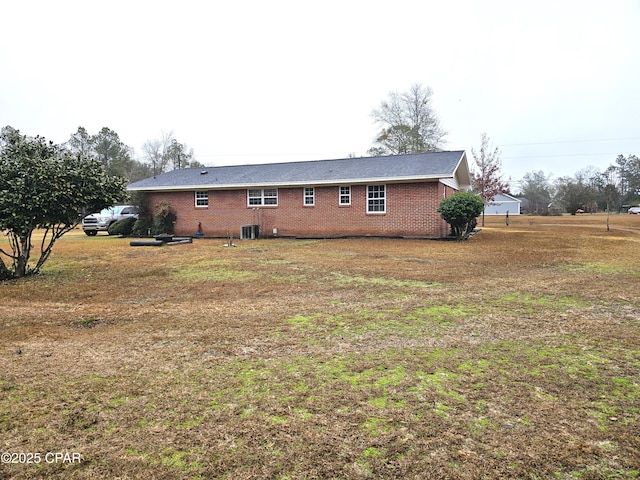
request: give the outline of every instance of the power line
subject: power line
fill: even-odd
[[[293,156],[302,157],[315,157],[334,156],[337,158],[341,158],[345,156],[345,152],[303,153],[243,153],[236,152],[232,153],[214,153],[198,154],[197,157],[229,157],[233,158],[252,157],[289,157]],[[498,145],[500,147],[512,147],[525,146],[548,145],[584,143],[608,142],[615,141],[639,141],[640,137],[628,137],[626,138],[610,138],[579,140],[565,140],[504,144]],[[621,152],[608,152],[604,153],[566,154],[540,155],[512,156],[502,156],[501,159],[534,158],[557,157],[587,156],[610,155],[619,155]]]
[[[515,159],[546,158],[569,157],[592,156],[598,156],[621,155],[621,152],[609,152],[607,153],[583,153],[561,154],[555,154],[543,155],[535,154],[531,155],[515,156],[501,156],[501,159]]]
[[[273,156],[277,157],[288,156],[313,156],[320,157],[318,156],[339,155],[345,155],[343,151],[340,153],[224,153],[198,154],[199,157],[268,157]]]
[[[554,141],[540,142],[520,143],[506,144],[498,145],[501,147],[520,146],[543,145],[563,144],[570,143],[582,143],[597,142],[620,141],[631,141],[640,140],[640,137],[630,137],[628,138],[615,138],[599,139],[577,140],[564,140]]]

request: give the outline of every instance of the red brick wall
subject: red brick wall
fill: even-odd
[[[160,192],[149,194],[150,205],[155,211],[159,202],[167,201],[177,213],[175,232],[179,235],[195,235],[200,221],[204,236],[224,237],[230,234],[238,238],[242,225],[259,225],[262,236],[272,236],[275,227],[279,236],[307,236],[311,237],[338,236],[389,236],[442,237],[448,234],[449,228],[436,211],[445,194],[449,197],[455,190],[438,182],[422,183],[386,184],[386,213],[367,213],[367,187],[363,185],[351,185],[351,206],[339,206],[339,186],[315,187],[315,206],[303,206],[303,187],[278,188],[278,206],[247,206],[247,189],[209,191],[209,206],[205,208],[195,208],[195,191],[179,192]]]

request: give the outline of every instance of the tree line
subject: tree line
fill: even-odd
[[[98,160],[102,164],[109,175],[121,177],[131,182],[154,176],[169,170],[179,168],[196,168],[204,166],[195,159],[194,151],[185,144],[178,142],[173,132],[162,132],[159,138],[147,140],[142,147],[142,159],[135,158],[134,149],[124,143],[116,132],[106,127],[94,134],[90,134],[82,125],[69,139],[63,146],[72,153],[79,154],[86,158]]]
[[[602,171],[592,167],[587,167],[578,171],[572,176],[564,176],[552,181],[550,176],[541,171],[533,171],[525,174],[520,183],[521,196],[527,199],[527,210],[533,214],[543,214],[567,212],[574,214],[580,210],[591,213],[599,211],[620,212],[631,206],[640,204],[640,158],[636,155],[618,155],[614,163]]]

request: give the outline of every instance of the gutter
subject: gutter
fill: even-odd
[[[308,186],[330,186],[349,185],[372,184],[427,182],[440,181],[444,183],[445,180],[450,179],[457,184],[454,176],[450,175],[441,176],[436,174],[435,176],[413,177],[392,177],[357,179],[340,179],[328,181],[312,181],[276,182],[247,183],[239,184],[200,184],[180,185],[176,186],[172,185],[146,186],[138,187],[127,187],[127,191],[146,191],[150,192],[163,191],[182,191],[205,190],[242,189],[255,188],[284,188]]]

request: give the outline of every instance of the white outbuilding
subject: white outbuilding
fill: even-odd
[[[485,215],[505,215],[509,212],[509,215],[520,215],[520,207],[521,201],[513,196],[502,193],[496,195],[492,201],[486,203],[485,208]]]

